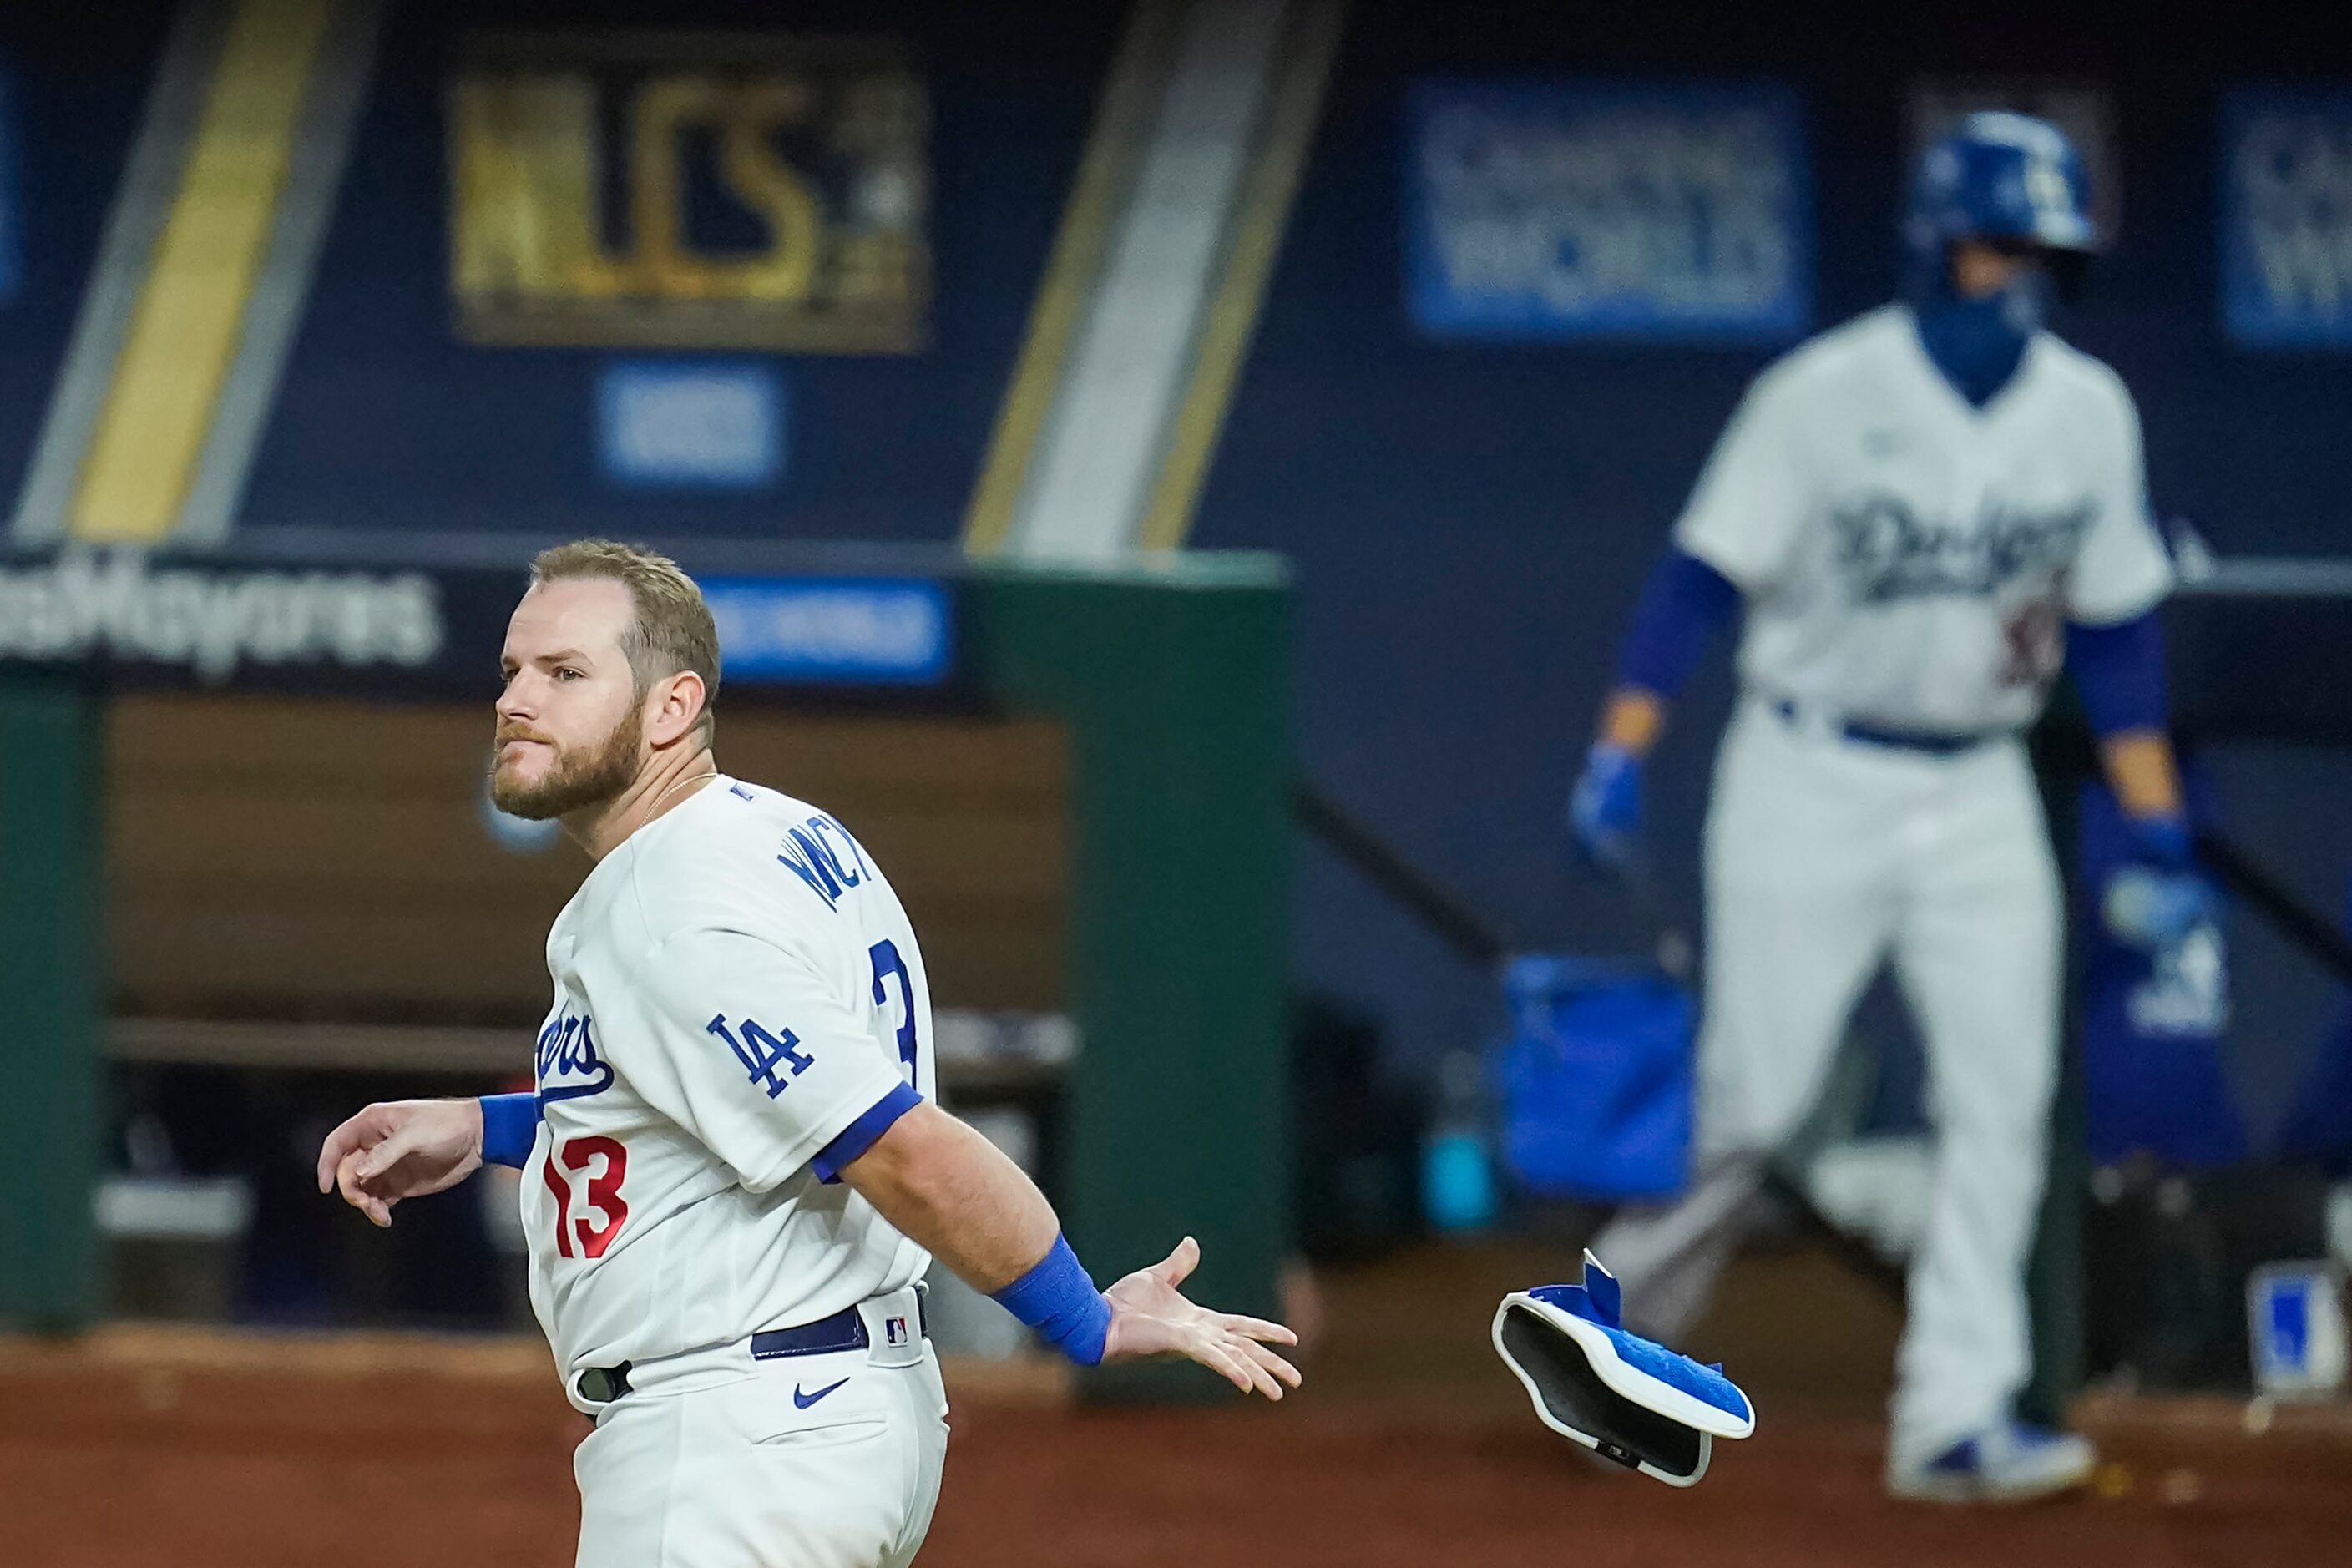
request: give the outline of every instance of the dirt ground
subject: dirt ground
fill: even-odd
[[[1956,1512],[1893,1504],[1880,1496],[1871,1379],[1830,1375],[1881,1354],[1892,1311],[1856,1298],[1832,1331],[1803,1337],[1726,1326],[1712,1331],[1748,1353],[1761,1418],[1754,1440],[1719,1447],[1712,1474],[1687,1493],[1589,1465],[1537,1426],[1463,1307],[1525,1260],[1491,1259],[1380,1270],[1331,1281],[1308,1393],[1278,1407],[1094,1412],[1053,1398],[1054,1379],[972,1371],[954,1379],[956,1437],[925,1564],[1349,1565],[1575,1562],[1579,1566],[1905,1564],[1905,1568],[2257,1568],[2352,1560],[2352,1422],[2340,1407],[2248,1419],[2239,1402],[2086,1401],[2080,1413],[2111,1458],[2097,1494],[2015,1512]],[[69,1345],[0,1344],[0,1563],[10,1568],[379,1568],[429,1563],[556,1568],[569,1562],[576,1512],[567,1458],[584,1425],[562,1403],[536,1344],[398,1338],[296,1340],[139,1329],[113,1329]],[[1749,1300],[1790,1293],[1770,1275],[1750,1279]]]

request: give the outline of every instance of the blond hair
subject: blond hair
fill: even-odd
[[[530,572],[533,587],[556,581],[606,580],[620,583],[629,594],[634,616],[620,639],[640,698],[654,681],[682,671],[692,671],[702,680],[706,702],[696,724],[707,745],[716,726],[712,710],[719,682],[719,658],[715,623],[697,584],[670,559],[649,549],[601,539],[586,539],[547,549],[535,557]]]

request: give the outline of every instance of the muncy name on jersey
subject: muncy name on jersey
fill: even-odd
[[[1877,604],[1931,596],[1990,596],[2020,578],[2055,578],[2070,566],[2099,509],[2089,500],[2062,509],[2036,511],[1989,498],[1973,524],[1921,518],[1903,498],[1881,491],[1837,508],[1831,515],[1836,533],[1835,563],[1855,604]]]
[[[872,874],[857,842],[836,819],[819,812],[800,826],[790,828],[775,859],[796,876],[833,909],[845,891],[861,886]]]

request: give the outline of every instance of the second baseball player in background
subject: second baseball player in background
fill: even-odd
[[[1907,299],[1822,334],[1761,374],[1720,439],[1637,614],[1570,814],[1576,836],[1596,859],[1624,861],[1639,825],[1641,765],[1711,628],[1742,610],[1741,704],[1721,747],[1705,842],[1706,950],[1695,1183],[1675,1207],[1622,1215],[1593,1244],[1659,1338],[1679,1338],[1732,1248],[1767,1161],[1809,1110],[1860,991],[1889,958],[1923,1029],[1937,1153],[1925,1237],[1912,1265],[1888,1448],[1887,1484],[1897,1495],[1947,1500],[2020,1500],[2078,1485],[2093,1468],[2089,1444],[2015,1419],[2031,1358],[2022,1272],[2042,1187],[2059,1018],[2062,894],[2019,732],[2034,720],[2061,666],[2070,662],[2142,854],[2129,936],[2153,945],[2179,940],[2202,918],[2212,895],[2194,869],[2165,719],[2160,650],[2152,612],[2170,586],[2169,563],[2147,517],[2137,414],[2114,372],[2042,329],[2095,242],[2080,158],[2055,127],[2026,116],[1981,112],[1927,151],[1906,224]]]
[[[582,1568],[875,1568],[908,1563],[929,1529],[946,1452],[946,1397],[924,1327],[919,1282],[934,1256],[1079,1363],[1182,1354],[1271,1399],[1299,1376],[1269,1345],[1296,1342],[1283,1326],[1195,1307],[1177,1289],[1199,1258],[1195,1243],[1098,1292],[1061,1235],[1053,1209],[1016,1165],[937,1106],[924,964],[906,912],[866,848],[828,812],[719,773],[710,747],[719,653],[711,617],[693,583],[661,556],[593,540],[545,552],[508,628],[490,784],[501,810],[562,821],[595,863],[547,939],[554,1001],[537,1042],[535,1094],[372,1105],[333,1131],[320,1152],[317,1180],[383,1225],[398,1202],[450,1186],[488,1161],[520,1166],[532,1299],[572,1404],[596,1422],[576,1453]]]

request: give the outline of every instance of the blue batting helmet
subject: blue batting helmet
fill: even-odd
[[[1916,169],[1903,237],[1916,287],[1941,283],[1948,247],[1962,239],[2003,240],[2078,256],[2096,250],[2099,237],[2088,209],[2088,182],[2083,160],[2065,133],[2045,120],[2016,112],[1988,110],[1972,113],[1927,151]]]

